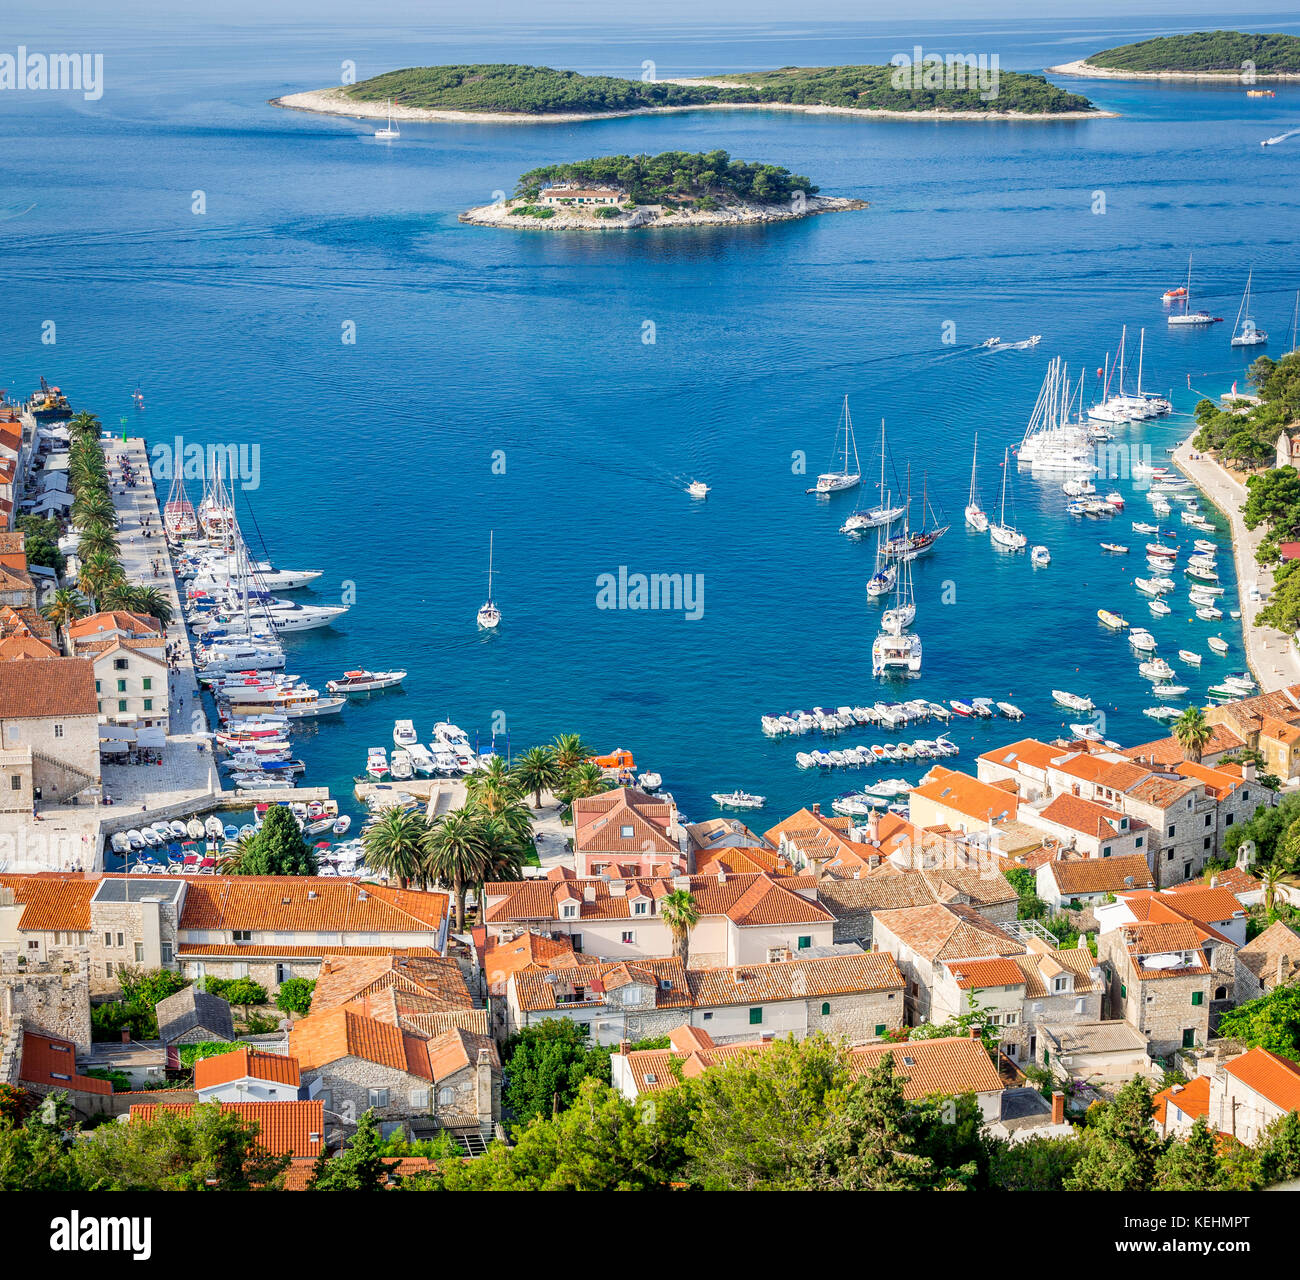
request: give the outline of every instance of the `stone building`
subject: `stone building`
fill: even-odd
[[[1233,990],[1233,1004],[1240,1004],[1266,995],[1278,986],[1293,982],[1300,976],[1300,936],[1280,919],[1236,951]]]
[[[101,782],[97,707],[92,665],[86,660],[70,658],[34,658],[0,664],[0,812],[29,814],[44,807],[95,801]]]
[[[25,959],[21,965],[16,954],[0,950],[0,1036],[14,1027],[35,1029],[72,1042],[80,1052],[88,1051],[91,1043],[89,984],[89,959],[85,950],[73,948],[53,950],[39,959]]]
[[[658,798],[634,788],[621,787],[573,802],[573,837],[574,865],[579,876],[612,876],[631,877],[679,874],[693,869],[688,864],[690,841],[678,820],[676,808],[670,800]]]
[[[234,1041],[233,1017],[229,1003],[219,996],[188,986],[158,1002],[155,1008],[159,1031],[159,1039],[167,1046],[215,1041]]]
[[[1247,1145],[1254,1145],[1268,1125],[1290,1112],[1300,1110],[1300,1064],[1257,1046],[1238,1057],[1216,1066],[1210,1082],[1209,1123],[1213,1129],[1233,1136]]]
[[[1076,910],[1101,904],[1114,895],[1128,891],[1154,888],[1154,881],[1146,859],[1143,855],[1137,853],[1110,857],[1063,856],[1043,862],[1036,870],[1036,891],[1039,898],[1055,909],[1068,906]]]

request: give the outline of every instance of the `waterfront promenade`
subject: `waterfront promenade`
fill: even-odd
[[[181,606],[181,598],[163,533],[158,500],[153,486],[145,440],[137,438],[106,438],[102,443],[112,479],[112,497],[117,512],[121,562],[129,580],[160,588],[167,596],[174,611],[166,633],[167,645],[175,656],[168,676],[170,721],[161,765],[104,765],[103,772],[104,791],[114,802],[100,810],[105,834],[149,820],[187,816],[197,810],[210,808],[220,784]],[[136,487],[124,487],[120,478],[124,459],[135,474]],[[148,517],[151,536],[146,538],[144,518]],[[160,573],[154,574],[154,561],[159,563]]]
[[[1238,582],[1242,629],[1248,663],[1262,691],[1269,691],[1300,682],[1300,656],[1288,637],[1255,621],[1264,602],[1250,600],[1249,585],[1257,582],[1261,593],[1268,595],[1272,587],[1272,572],[1257,565],[1255,554],[1264,536],[1263,526],[1252,532],[1246,528],[1241,512],[1247,493],[1244,483],[1209,456],[1194,450],[1190,436],[1174,452],[1173,459],[1176,466],[1188,476],[1229,521]]]

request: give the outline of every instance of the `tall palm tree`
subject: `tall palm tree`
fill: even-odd
[[[425,844],[424,866],[428,875],[451,887],[456,902],[456,932],[464,932],[465,899],[468,888],[486,879],[489,857],[482,815],[465,807],[445,814],[431,826]]]
[[[67,630],[72,622],[88,613],[88,607],[82,597],[77,591],[67,587],[57,589],[40,611],[42,615],[66,636]]]
[[[79,527],[83,528],[94,522],[109,524],[115,523],[116,513],[110,496],[101,490],[88,488],[78,492],[74,498],[71,510],[73,522]]]
[[[80,536],[77,548],[78,558],[83,560],[98,552],[105,552],[116,557],[121,550],[115,531],[107,525],[96,521],[85,527]]]
[[[173,608],[166,592],[158,588],[145,585],[139,588],[137,599],[138,612],[159,621],[165,630],[173,617]]]
[[[1189,705],[1173,724],[1172,734],[1182,748],[1186,760],[1194,762],[1200,761],[1203,750],[1213,736],[1213,728],[1209,725],[1201,708]]]
[[[423,885],[425,878],[423,867],[425,844],[429,834],[429,825],[422,814],[394,807],[386,810],[362,835],[366,863],[369,867],[397,879],[404,890],[412,880],[418,880]]]
[[[554,744],[556,763],[562,772],[567,773],[585,762],[594,754],[594,750],[585,743],[580,734],[565,734],[557,737]]]
[[[69,420],[68,425],[71,434],[79,436],[87,436],[97,440],[102,430],[101,422],[96,415],[87,411],[79,411]]]
[[[1259,869],[1258,873],[1264,892],[1264,904],[1266,912],[1272,914],[1279,889],[1287,871],[1276,857],[1271,863]]]
[[[599,767],[590,761],[585,761],[566,773],[561,786],[561,796],[570,805],[574,800],[596,795],[611,788],[614,784],[604,774]]]
[[[235,838],[226,840],[218,856],[216,869],[219,874],[237,875],[241,873],[242,865],[251,852],[258,833],[254,830],[247,830],[239,833]]]
[[[110,582],[103,589],[98,602],[101,608],[132,613],[140,613],[139,598],[141,589],[138,585],[129,583],[124,577]]]
[[[97,605],[102,594],[113,584],[125,580],[120,562],[116,558],[104,553],[97,553],[81,562],[78,586],[82,593],[96,601]]]
[[[533,795],[533,809],[540,808],[542,791],[555,791],[560,784],[564,776],[558,762],[555,749],[542,745],[530,748],[516,760],[513,771],[518,785],[522,791],[531,791]]]
[[[497,813],[515,800],[518,794],[515,780],[503,757],[493,754],[483,768],[469,775],[466,780],[466,796],[486,813]]]
[[[672,933],[674,955],[679,956],[685,968],[689,959],[689,949],[690,931],[699,923],[700,913],[693,895],[687,890],[677,889],[667,894],[660,900],[659,909],[660,915]]]

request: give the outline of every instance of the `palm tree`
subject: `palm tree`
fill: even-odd
[[[78,411],[68,422],[70,433],[79,437],[88,437],[97,440],[102,431],[101,423],[97,416],[87,411]]]
[[[513,772],[520,790],[533,792],[533,809],[540,808],[542,791],[555,791],[563,779],[563,772],[558,763],[555,749],[548,746],[535,746],[522,754],[515,763]]]
[[[659,909],[661,917],[672,933],[674,955],[680,958],[684,967],[688,964],[690,930],[699,923],[700,912],[693,896],[688,890],[676,889],[667,894],[660,900]]]
[[[1189,705],[1172,726],[1172,734],[1183,749],[1185,761],[1200,762],[1202,752],[1213,736],[1213,728],[1209,725],[1201,708]]]
[[[88,608],[80,594],[72,588],[58,588],[40,611],[43,616],[66,635],[71,622],[87,614]]]
[[[115,522],[116,512],[111,499],[108,494],[98,489],[87,488],[77,493],[74,499],[71,510],[73,522],[83,528],[94,522],[110,524]]]
[[[110,582],[103,590],[99,603],[101,608],[112,610],[119,610],[130,613],[140,613],[139,596],[141,589],[138,585],[129,583],[124,578]]]
[[[567,773],[588,760],[595,753],[582,739],[581,734],[565,734],[557,737],[554,746],[556,762],[562,772]]]
[[[147,586],[141,586],[138,591],[137,602],[139,612],[160,622],[164,629],[169,625],[173,615],[172,605],[166,593],[159,588]]]
[[[216,870],[220,874],[236,875],[241,873],[241,868],[245,860],[249,856],[258,833],[254,830],[246,830],[239,833],[235,838],[226,840],[218,857]]]
[[[466,780],[466,795],[479,808],[489,814],[497,813],[515,800],[517,796],[515,780],[503,757],[493,754],[483,768],[469,775]]]
[[[79,538],[77,550],[78,557],[83,560],[89,556],[98,552],[104,552],[117,556],[120,551],[120,546],[114,530],[104,523],[93,522],[84,528]]]
[[[566,774],[561,787],[561,793],[564,800],[571,805],[574,800],[599,794],[611,788],[613,784],[605,775],[598,766],[590,761],[585,761]]]
[[[489,857],[482,815],[465,807],[445,814],[432,825],[425,843],[424,868],[427,874],[452,888],[456,904],[456,932],[463,932],[466,893],[469,886],[480,883],[486,878]]]
[[[1266,913],[1271,914],[1274,909],[1276,898],[1286,872],[1280,861],[1276,859],[1260,869],[1258,873],[1264,892],[1264,904]]]
[[[125,580],[120,562],[116,558],[104,553],[97,553],[81,562],[78,586],[82,593],[98,602],[101,595],[114,583]]]
[[[425,844],[429,834],[429,825],[422,814],[393,807],[387,809],[362,836],[367,866],[398,880],[404,890],[413,879],[424,883],[423,863]]]

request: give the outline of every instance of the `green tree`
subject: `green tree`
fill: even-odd
[[[514,766],[514,772],[517,784],[522,791],[533,793],[533,809],[540,808],[542,792],[554,791],[560,784],[564,775],[558,762],[555,749],[543,745],[530,748],[519,757]]]
[[[159,1106],[151,1123],[108,1124],[99,1126],[75,1145],[73,1157],[77,1172],[87,1190],[134,1191],[159,1190],[223,1190],[280,1189],[291,1155],[273,1156],[256,1143],[260,1127],[214,1102],[196,1104],[188,1114],[171,1107]]]
[[[496,815],[518,799],[517,780],[502,756],[493,754],[485,765],[468,776],[466,780],[466,796],[473,806],[488,815]]]
[[[88,607],[79,593],[70,588],[58,588],[40,610],[43,616],[64,634],[65,641],[71,623],[89,612]]]
[[[265,1004],[269,998],[265,987],[253,980],[245,977],[229,979],[224,984],[219,994],[229,1003],[242,1009],[246,1019],[252,1006]]]
[[[1266,994],[1222,1013],[1218,1025],[1218,1035],[1226,1039],[1240,1040],[1248,1047],[1259,1047],[1296,1061],[1300,1061],[1300,989],[1293,982],[1276,987]]]
[[[1188,706],[1172,725],[1172,735],[1183,749],[1185,759],[1192,762],[1199,762],[1204,749],[1213,736],[1213,730],[1207,721],[1202,709],[1196,706]]]
[[[1152,1122],[1152,1098],[1149,1083],[1141,1077],[1135,1077],[1118,1092],[1113,1101],[1102,1105],[1099,1117],[1083,1134],[1084,1149],[1074,1171],[1065,1181],[1065,1190],[1142,1191],[1153,1189],[1157,1162],[1169,1143],[1157,1134]]]
[[[659,915],[672,934],[674,955],[681,960],[684,968],[689,962],[690,931],[699,924],[700,911],[692,894],[688,890],[676,889],[664,895],[659,901]]]
[[[396,1167],[396,1162],[383,1159],[383,1144],[374,1110],[368,1110],[359,1118],[354,1135],[346,1148],[329,1159],[323,1149],[314,1166],[309,1185],[310,1190],[333,1191],[384,1191],[390,1171]]]
[[[240,862],[238,874],[253,876],[314,876],[319,871],[316,856],[306,843],[291,811],[283,805],[272,805],[267,812],[246,856]]]
[[[1300,1177],[1300,1114],[1293,1110],[1265,1127],[1253,1149],[1253,1174],[1256,1185],[1265,1187]]]
[[[1075,1137],[1048,1138],[1033,1136],[1021,1142],[990,1141],[989,1183],[992,1188],[1013,1191],[1060,1191],[1071,1176],[1082,1154],[1083,1144]]]
[[[39,1107],[24,1123],[0,1126],[0,1191],[40,1191],[73,1192],[85,1189],[77,1168],[72,1159],[67,1135],[59,1129],[42,1121]]]
[[[1204,1116],[1199,1116],[1185,1139],[1175,1140],[1157,1159],[1154,1189],[1166,1191],[1209,1191],[1231,1189],[1219,1161],[1216,1134],[1210,1129]]]
[[[608,1052],[594,1046],[574,1022],[567,1018],[547,1018],[525,1028],[506,1042],[503,1052],[505,1085],[502,1099],[506,1110],[518,1128],[538,1116],[549,1116],[564,1110],[571,1104],[584,1080],[592,1076],[606,1083],[610,1082],[610,1058]]]
[[[289,978],[280,984],[276,997],[276,1006],[284,1013],[305,1016],[309,1013],[316,980],[301,978]]]
[[[489,855],[482,821],[472,809],[463,808],[446,813],[434,823],[428,834],[425,846],[424,867],[427,873],[452,889],[456,908],[456,933],[464,931],[466,893],[471,885],[482,882],[489,862]]]
[[[557,737],[554,744],[554,755],[555,761],[562,774],[567,774],[594,756],[594,751],[582,738],[580,734],[565,734]]]
[[[424,883],[424,865],[430,826],[421,813],[406,810],[393,806],[384,810],[380,816],[362,835],[366,863],[371,869],[397,881],[404,890],[414,880]]]

